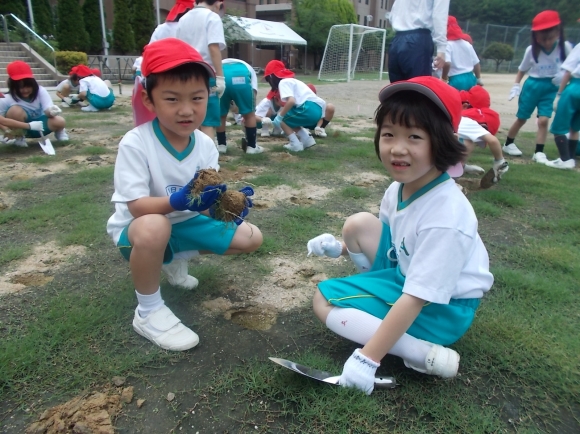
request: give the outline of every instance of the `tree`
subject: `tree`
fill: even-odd
[[[35,0],[33,3],[33,13],[35,26],[34,30],[38,32],[39,34],[47,37],[55,34],[53,14],[51,7],[48,0]]]
[[[144,46],[148,44],[156,25],[156,19],[153,7],[153,2],[150,0],[133,0],[132,11],[133,9],[132,20],[132,25],[134,33],[135,42],[137,50],[142,50]]]
[[[305,39],[308,44],[308,51],[314,54],[316,68],[318,68],[326,43],[329,31],[332,26],[338,24],[357,23],[354,7],[349,0],[293,0],[293,9],[295,13],[293,21],[291,26],[293,30]]]
[[[102,32],[100,12],[99,4],[99,0],[85,0],[82,9],[85,26],[85,28],[89,36],[88,52],[92,54],[99,54],[102,50]]]
[[[28,21],[27,13],[27,9],[25,0],[2,0],[0,3],[0,14],[7,14],[11,13],[15,15],[19,18],[25,21]]]
[[[57,9],[57,18],[56,33],[59,49],[63,51],[75,51],[86,52],[89,46],[89,35],[85,29],[83,15],[78,0],[58,0]]]
[[[513,48],[509,45],[504,43],[494,42],[487,47],[481,56],[485,59],[493,59],[496,63],[496,72],[498,72],[500,64],[504,61],[511,61],[514,56],[514,52]]]
[[[131,24],[130,8],[127,0],[114,0],[114,12],[113,35],[113,48],[123,54],[134,51],[135,49],[135,42],[133,30]]]

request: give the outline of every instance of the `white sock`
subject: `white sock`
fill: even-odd
[[[175,253],[173,257],[174,260],[178,260],[183,259],[188,260],[195,257],[199,255],[199,251],[197,250],[189,250],[191,251],[186,251]]]
[[[304,142],[305,140],[309,140],[310,135],[309,134],[304,128],[301,128],[296,134],[298,138],[301,142]]]
[[[341,308],[335,307],[329,313],[326,320],[326,326],[331,330],[341,336],[357,343],[364,346],[376,332],[381,324],[382,320],[366,312],[352,308]],[[417,368],[424,369],[427,355],[431,347],[428,343],[405,333],[395,344],[389,351],[390,354],[400,357]]]
[[[147,317],[150,312],[156,310],[160,308],[165,304],[161,296],[160,287],[156,292],[150,295],[146,295],[140,294],[136,289],[136,295],[139,303],[138,307],[138,311],[139,315],[143,318]]]
[[[359,273],[364,273],[370,271],[372,265],[369,260],[364,253],[353,253],[347,248],[348,253],[351,259],[355,265]]]
[[[293,133],[287,136],[290,142],[290,144],[297,146],[302,146],[302,145],[296,134],[297,133]]]

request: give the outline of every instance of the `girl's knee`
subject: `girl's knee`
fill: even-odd
[[[5,117],[23,122],[27,120],[27,115],[23,108],[17,105],[12,105],[7,111],[5,115]]]
[[[57,131],[61,130],[65,128],[66,122],[64,118],[60,116],[54,116],[56,117],[48,118],[48,119],[47,123],[51,131]]]
[[[344,223],[342,231],[343,237],[350,236],[355,234],[362,229],[363,230],[368,227],[369,222],[377,220],[376,216],[370,213],[366,212],[359,212],[361,213],[354,214],[348,217]]]
[[[167,217],[157,214],[149,214],[135,219],[131,224],[129,228],[129,239],[133,248],[146,248],[150,249],[161,248],[165,248],[170,237],[171,233],[171,223]]]
[[[538,119],[538,127],[541,128],[546,128],[548,127],[549,119],[548,117],[544,116],[540,116]]]
[[[230,249],[234,249],[246,253],[250,253],[255,251],[262,245],[263,239],[263,235],[257,226],[244,222],[238,227],[230,245]]]

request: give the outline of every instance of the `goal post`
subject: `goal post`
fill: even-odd
[[[376,28],[353,24],[333,25],[329,32],[325,49],[318,76],[318,80],[327,81],[376,80],[382,80],[386,37],[386,29]]]

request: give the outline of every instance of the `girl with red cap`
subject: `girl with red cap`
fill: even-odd
[[[24,61],[13,61],[7,67],[9,93],[4,98],[0,99],[0,114],[7,118],[26,123],[42,122],[43,126],[42,130],[36,129],[25,131],[25,137],[18,137],[14,144],[18,146],[27,146],[25,138],[39,138],[54,132],[57,140],[65,141],[69,139],[65,129],[65,119],[59,115],[62,111],[53,102],[47,90],[36,82],[31,67]]]
[[[376,371],[386,353],[401,357],[407,367],[422,373],[447,378],[455,377],[458,372],[460,356],[456,351],[447,347],[462,337],[470,327],[481,299],[493,284],[487,251],[477,231],[478,224],[473,207],[446,171],[463,160],[467,148],[455,137],[461,117],[461,100],[457,91],[437,78],[426,76],[392,83],[379,92],[380,105],[376,111],[375,120],[377,128],[374,141],[377,156],[393,180],[383,196],[378,219],[374,214],[363,212],[348,217],[343,226],[341,242],[330,234],[322,234],[307,243],[308,254],[338,258],[343,255],[350,257],[360,274],[320,282],[313,301],[314,314],[332,331],[361,345],[345,363],[339,382],[341,386],[357,388],[369,394],[373,391]]]
[[[281,127],[290,142],[283,146],[288,150],[298,152],[315,145],[316,141],[303,127],[309,128],[316,125],[325,112],[326,102],[319,97],[304,83],[294,78],[294,73],[286,68],[283,62],[276,60],[272,60],[265,67],[264,78],[270,85],[273,92],[278,92],[281,100],[284,104],[273,121],[274,127]]]
[[[82,107],[81,110],[87,112],[97,112],[101,110],[110,109],[114,103],[115,98],[111,84],[94,75],[94,71],[89,68],[85,65],[78,65],[75,73],[72,78],[74,82],[79,82],[79,99],[88,101],[88,105],[86,107]]]
[[[449,15],[448,19],[447,36],[447,45],[442,77],[443,81],[448,79],[448,84],[460,91],[467,91],[477,84],[482,85],[479,59],[471,43],[471,38],[462,31],[455,17]]]
[[[74,73],[77,67],[73,67],[69,73],[69,77],[58,84],[56,88],[56,96],[61,99],[61,107],[67,108],[74,104],[77,104],[81,101],[78,99],[79,85],[78,81],[74,82],[72,81],[71,77]]]
[[[564,40],[563,27],[558,12],[551,10],[546,10],[535,16],[532,22],[532,43],[526,50],[508,99],[511,101],[514,97],[519,96],[517,118],[510,128],[503,148],[503,152],[513,156],[521,156],[522,152],[514,142],[516,135],[537,108],[538,126],[536,137],[536,146],[532,160],[544,164],[548,159],[543,151],[548,130],[548,125],[553,109],[553,103],[558,91],[558,86],[561,79],[560,68],[562,63],[571,50],[571,44]],[[527,72],[528,78],[520,91],[520,83]]]
[[[194,8],[194,0],[177,0],[175,4],[167,16],[165,23],[158,25],[151,36],[150,43],[162,39],[172,37],[176,37],[177,27],[179,20],[190,10]]]

